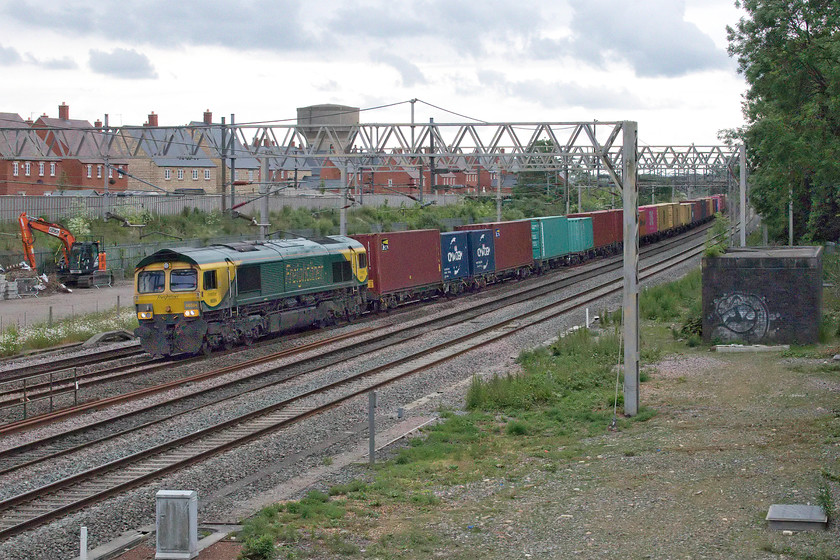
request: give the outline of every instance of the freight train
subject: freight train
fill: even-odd
[[[421,230],[303,239],[256,241],[213,245],[202,248],[176,248],[160,250],[138,262],[135,273],[135,304],[139,325],[135,332],[145,350],[153,356],[206,353],[218,348],[250,343],[269,334],[352,320],[364,312],[389,310],[404,303],[475,290],[509,278],[519,278],[621,251],[623,235],[623,210],[604,210],[574,214],[459,226],[452,232]],[[726,208],[723,194],[691,201],[639,207],[640,241],[645,243],[680,233],[707,221]]]

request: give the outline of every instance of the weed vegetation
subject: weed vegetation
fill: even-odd
[[[620,354],[620,312],[601,313],[599,329],[573,331],[550,346],[521,353],[516,374],[474,378],[468,390],[464,411],[440,410],[441,419],[383,463],[364,471],[359,478],[308,494],[304,499],[268,507],[246,522],[240,537],[245,542],[242,557],[254,560],[274,558],[499,558],[540,545],[540,524],[553,527],[542,538],[593,510],[601,511],[602,529],[597,539],[585,523],[576,527],[570,548],[587,558],[587,547],[613,537],[617,547],[630,543],[609,518],[621,517],[641,534],[667,532],[651,539],[660,543],[673,538],[671,523],[691,528],[700,520],[651,519],[644,500],[654,504],[700,501],[701,507],[715,509],[710,500],[718,498],[697,481],[707,473],[693,470],[696,461],[709,462],[712,483],[721,485],[721,496],[744,486],[720,470],[733,461],[722,456],[733,446],[735,472],[752,469],[753,457],[744,458],[745,434],[736,426],[733,444],[721,440],[708,446],[683,433],[689,422],[658,418],[663,406],[643,408],[635,418],[624,418],[617,365]],[[698,271],[673,284],[649,288],[641,296],[643,388],[652,383],[648,365],[679,352],[691,360],[706,362],[708,353],[679,332],[700,311],[700,276]],[[762,517],[743,521],[758,530],[727,529],[737,514],[725,511],[705,521],[704,528],[723,527],[691,550],[714,557],[736,557],[721,550],[755,553],[769,551],[804,558],[834,558],[832,536],[813,535],[789,544],[773,536],[761,538]],[[805,439],[830,446],[840,444],[840,424],[829,416],[805,423],[797,412],[792,432],[778,424],[776,412],[759,422],[759,453],[769,445],[771,457],[784,456],[765,437],[765,432],[803,444]],[[829,336],[830,347],[794,349],[812,361],[783,365],[781,375],[813,375],[840,386],[840,369],[824,359],[837,349],[838,338]],[[691,367],[671,376],[668,386],[680,403],[677,409],[705,406],[707,387]],[[831,462],[814,478],[813,500],[836,516],[836,497],[840,489],[840,465]],[[741,407],[751,388],[725,385],[736,378],[715,367],[712,387],[721,387],[726,399]],[[588,474],[609,444],[610,465],[631,471],[622,477],[610,472]],[[576,501],[575,495],[587,491],[587,484],[600,498],[585,497],[574,514],[557,515]],[[559,502],[542,495],[557,485],[576,486]],[[665,461],[661,475],[638,470],[642,461]],[[779,386],[751,371],[746,374],[747,383]],[[826,296],[826,314],[837,313],[836,301]],[[825,459],[804,449],[796,452],[825,464]],[[770,370],[768,364],[742,363],[761,372]],[[660,486],[651,499],[643,497],[649,485]],[[680,451],[658,460],[666,445]],[[698,538],[680,534],[678,541],[692,543]],[[756,409],[767,415],[764,395]],[[732,531],[732,542],[722,542],[727,531]],[[625,502],[609,503],[620,493]],[[698,433],[709,433],[707,425],[698,427]],[[542,511],[553,503],[551,514]]]
[[[235,218],[217,211],[209,212],[186,208],[179,214],[170,216],[155,215],[147,211],[123,215],[130,224],[144,227],[125,227],[120,221],[86,218],[84,207],[80,207],[75,215],[65,218],[41,216],[48,220],[63,223],[77,237],[102,239],[107,246],[127,245],[158,242],[176,238],[205,240],[235,236],[256,238],[259,232],[251,223],[250,216],[241,215],[244,219]],[[392,205],[377,207],[364,206],[348,210],[348,232],[352,234],[381,230],[433,228],[447,230],[446,221],[452,220],[469,223],[496,217],[495,202],[468,200],[456,205],[424,207],[415,202],[406,203],[395,197]],[[309,209],[285,207],[280,211],[270,212],[271,232],[287,232],[295,235],[318,236],[339,234],[339,210],[333,208],[314,211]],[[0,262],[8,264],[22,261],[22,249],[18,238],[19,228],[16,221],[0,223],[0,237]],[[538,209],[516,202],[504,207],[504,220],[536,215]],[[48,236],[36,236],[36,248],[48,248],[56,252],[60,247],[60,241]]]
[[[83,342],[98,333],[121,329],[132,331],[138,326],[136,315],[133,307],[122,307],[118,314],[115,310],[89,314],[57,321],[50,325],[46,323],[35,324],[23,327],[16,324],[5,326],[0,335],[0,356],[9,356],[18,354],[25,351],[48,348],[76,342]]]
[[[424,437],[414,439],[389,462],[376,468],[369,481],[356,480],[329,488],[326,493],[312,492],[302,500],[268,507],[246,523],[241,536],[246,541],[242,558],[258,560],[276,557],[256,552],[265,548],[263,537],[270,535],[278,547],[270,553],[283,558],[311,558],[358,554],[357,528],[373,526],[378,518],[394,507],[412,510],[416,516],[430,515],[442,505],[438,489],[453,485],[474,483],[504,473],[525,456],[536,458],[547,473],[579,454],[578,441],[602,432],[616,419],[618,428],[650,419],[654,412],[645,408],[632,420],[614,416],[616,371],[619,348],[618,334],[610,330],[597,335],[582,329],[565,336],[550,347],[523,353],[519,359],[520,374],[473,381],[467,396],[467,411],[464,415],[442,410],[442,422],[430,428]],[[432,554],[439,540],[435,535],[413,530],[388,532],[365,546],[365,557],[401,558],[400,550],[411,550],[413,554]],[[619,415],[622,398],[618,398]]]

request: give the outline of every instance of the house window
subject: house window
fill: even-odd
[[[39,162],[39,176],[43,177],[45,172],[45,163],[43,162]]]
[[[53,177],[55,176],[56,172],[56,164],[53,162],[51,162],[50,165],[50,176]]]
[[[31,170],[31,163],[29,162],[25,162],[25,174],[27,177],[30,176]]]
[[[192,170],[192,179],[194,180],[198,180],[199,176],[199,173],[197,169],[193,169],[195,170]]]
[[[184,170],[182,169],[178,169],[177,177],[179,181],[184,179]]]
[[[393,179],[388,179],[388,187],[393,187]]]
[[[88,164],[87,167],[87,178],[92,178],[92,165]]]
[[[205,169],[204,172],[204,179],[206,180],[210,180],[211,176],[211,173],[209,169]]]
[[[248,174],[248,180],[252,182],[254,178],[254,173],[253,171],[249,171]]]
[[[113,169],[114,168],[110,167],[108,169],[108,178],[113,178]]]
[[[168,168],[164,170],[164,179],[166,180],[170,180],[171,178],[171,170]]]
[[[13,176],[18,176],[19,174],[19,163],[17,162],[13,162]]]

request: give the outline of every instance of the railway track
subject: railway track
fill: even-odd
[[[0,538],[4,538],[151,480],[200,461],[212,455],[253,440],[265,434],[338,405],[352,398],[506,337],[511,333],[551,319],[621,290],[622,278],[601,281],[597,287],[543,305],[533,310],[499,321],[460,337],[430,347],[374,368],[370,368],[314,389],[305,391],[274,404],[151,448],[0,502]],[[640,271],[645,278],[698,255],[704,250],[700,247],[668,259],[666,263],[646,266]]]
[[[50,423],[94,409],[100,409],[140,398],[182,385],[201,381],[229,373],[230,368],[223,368],[215,372],[202,373],[159,385],[107,398],[89,401],[85,403],[10,423],[0,427],[0,435],[13,433]],[[566,275],[551,275],[537,284],[525,286],[515,292],[476,305],[471,312],[473,316],[491,311],[503,305],[508,305],[542,295],[556,289],[562,288],[571,283],[583,280],[621,268],[620,260],[616,257],[598,262],[596,267],[585,270],[576,268],[566,269]],[[142,374],[147,374],[171,367],[171,362],[149,363],[141,368],[119,375],[110,375],[85,382],[82,386],[99,384]],[[363,347],[369,352],[375,342],[381,347],[388,341],[398,341],[398,334],[410,329],[400,327],[390,330],[388,334],[377,339],[342,347],[341,352],[345,353],[350,352],[349,358],[358,357],[358,347]],[[704,232],[696,230],[679,238],[647,248],[642,254],[648,254],[652,251],[666,251],[679,244],[703,237]],[[464,317],[462,313],[445,313],[414,326],[410,330],[429,325],[445,326],[459,315]],[[285,350],[266,358],[245,362],[245,364],[254,365],[289,355]],[[197,357],[178,362],[179,366],[204,359]],[[204,395],[203,390],[195,396]],[[5,453],[0,453],[1,460]],[[329,353],[320,357],[333,355]]]
[[[92,371],[78,370],[86,366],[145,354],[138,346],[92,352],[88,355],[53,360],[48,363],[24,364],[0,370],[0,411],[11,409],[20,410],[24,420],[21,425],[14,421],[10,426],[33,426],[64,417],[61,413],[55,414],[55,410],[88,410],[83,406],[79,408],[79,391],[139,376],[146,376],[175,366],[180,366],[199,361],[202,357],[184,358],[173,362],[148,358],[134,363],[118,365]],[[667,250],[668,247],[705,234],[707,227],[699,228],[676,238],[666,240],[642,250],[642,255],[652,250]],[[87,404],[96,402],[103,406],[124,402],[124,399],[100,399],[94,401],[86,400]],[[69,401],[60,397],[73,394],[73,406],[67,409]],[[243,347],[223,353],[216,353],[215,356],[244,351]],[[257,346],[273,344],[273,340],[266,340]],[[5,373],[9,378],[2,378]]]
[[[0,382],[14,381],[39,375],[75,368],[79,368],[108,361],[116,360],[138,356],[146,355],[145,351],[137,343],[129,346],[96,350],[91,350],[86,354],[67,357],[58,357],[38,363],[30,363],[34,360],[28,360],[23,363],[0,368]],[[41,354],[34,357],[42,361],[47,356]]]

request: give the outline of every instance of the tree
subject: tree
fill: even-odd
[[[734,29],[728,26],[729,54],[737,58],[739,69],[749,84],[743,107],[747,125],[739,134],[747,143],[750,164],[753,169],[751,200],[776,238],[787,238],[787,206],[792,197],[794,208],[794,238],[812,241],[837,240],[840,235],[840,3],[835,0],[742,0],[735,3],[747,12]]]

